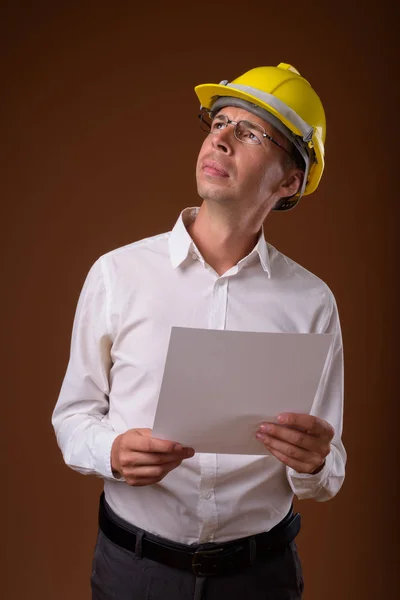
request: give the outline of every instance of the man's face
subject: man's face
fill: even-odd
[[[234,137],[234,125],[230,124],[216,134],[208,134],[199,153],[196,170],[197,185],[199,196],[205,200],[212,201],[228,206],[232,209],[249,210],[253,213],[269,211],[280,198],[296,192],[299,181],[294,182],[294,188],[288,189],[282,186],[296,169],[288,169],[287,162],[288,154],[265,137],[261,144],[252,145],[243,143]],[[269,124],[257,116],[241,108],[233,107],[225,107],[220,110],[218,115],[224,114],[232,121],[247,120],[260,125],[285,148],[289,150],[291,144],[284,136]]]

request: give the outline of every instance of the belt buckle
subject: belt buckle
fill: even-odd
[[[216,575],[218,572],[218,564],[211,560],[219,555],[218,554],[222,553],[224,549],[220,547],[219,548],[209,549],[200,549],[196,550],[192,558],[192,569],[194,574],[198,577],[202,577]]]

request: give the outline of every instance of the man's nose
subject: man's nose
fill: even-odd
[[[212,134],[212,138],[213,147],[226,154],[230,154],[233,150],[234,136],[234,127],[230,124],[224,128],[220,130],[216,134]]]

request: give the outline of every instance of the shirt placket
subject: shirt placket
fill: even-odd
[[[200,527],[199,538],[200,542],[213,542],[218,524],[218,514],[215,491],[217,468],[217,454],[200,453],[200,484],[198,508]],[[219,277],[214,282],[211,299],[208,323],[209,329],[217,329],[221,330],[225,329],[227,308],[229,281],[229,277]]]

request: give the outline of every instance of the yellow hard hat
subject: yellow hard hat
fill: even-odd
[[[295,205],[300,197],[312,193],[318,187],[324,168],[324,148],[326,133],[325,113],[320,99],[307,80],[290,64],[281,63],[276,67],[258,67],[250,70],[231,82],[224,80],[217,84],[204,84],[194,87],[202,108],[218,110],[233,98],[233,105],[242,106],[264,118],[288,137],[303,157],[306,165],[305,176],[302,188],[293,200],[286,203],[281,209],[288,209]]]

